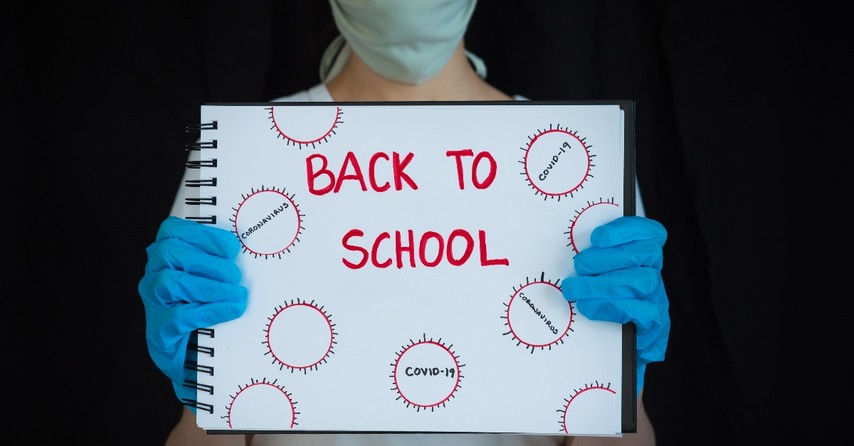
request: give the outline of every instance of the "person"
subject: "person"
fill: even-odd
[[[565,278],[562,287],[565,297],[576,301],[578,311],[590,319],[635,324],[637,331],[638,432],[612,438],[546,436],[456,434],[392,434],[208,435],[196,426],[193,408],[195,391],[183,384],[194,377],[184,366],[192,331],[239,317],[246,308],[247,290],[240,283],[240,272],[234,261],[240,243],[228,231],[180,218],[184,191],[178,190],[171,215],[163,221],[152,244],[147,249],[148,261],[138,287],[146,313],[146,339],[152,360],[171,379],[177,397],[188,406],[167,440],[168,445],[195,444],[310,445],[333,444],[445,445],[464,444],[547,445],[564,444],[655,444],[655,434],[643,408],[642,388],[646,364],[664,360],[670,325],[667,296],[661,276],[663,246],[668,235],[661,223],[643,216],[620,217],[595,229],[591,236],[592,246],[578,253],[574,260],[578,276]],[[484,62],[466,50],[463,37],[477,0],[330,0],[331,10],[340,35],[331,43],[320,64],[320,84],[274,101],[480,101],[525,100],[524,96],[512,96],[488,84]]]

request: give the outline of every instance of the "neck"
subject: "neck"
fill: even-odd
[[[436,76],[421,84],[414,85],[397,82],[383,77],[372,70],[352,51],[344,66],[336,77],[327,82],[327,87],[334,101],[347,102],[380,101],[469,101],[510,100],[509,96],[490,85],[479,77],[468,61],[462,41],[448,63]]]

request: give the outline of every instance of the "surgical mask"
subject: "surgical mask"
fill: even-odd
[[[477,0],[330,0],[333,17],[341,35],[334,40],[327,49],[321,63],[321,80],[325,82],[338,74],[349,54],[352,50],[374,71],[386,78],[408,84],[421,84],[434,76],[447,64],[463,37],[475,7]],[[482,61],[471,53],[466,52],[481,77],[485,77],[485,67]]]

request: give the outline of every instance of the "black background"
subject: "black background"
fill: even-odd
[[[842,186],[847,164],[851,42],[845,16],[820,4],[790,5],[767,1],[543,1],[481,0],[466,38],[469,49],[486,61],[489,81],[503,91],[538,100],[629,99],[637,101],[637,169],[647,213],[668,228],[664,274],[671,305],[672,329],[666,362],[649,366],[644,398],[662,445],[713,444],[786,444],[848,428],[837,423],[846,392],[838,354],[824,352],[847,342],[833,316],[846,316],[844,241],[849,226],[838,210],[848,208],[849,189]],[[104,4],[9,5],[3,15],[3,229],[7,246],[3,278],[5,428],[35,436],[55,434],[93,444],[161,444],[181,411],[168,381],[151,362],[145,346],[143,306],[135,288],[145,265],[145,250],[170,208],[183,171],[184,144],[196,138],[183,128],[197,121],[200,103],[268,100],[317,84],[319,56],[336,33],[325,0],[234,2],[217,0]]]

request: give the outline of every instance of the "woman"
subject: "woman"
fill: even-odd
[[[476,56],[465,51],[463,37],[477,0],[330,0],[333,16],[341,35],[328,48],[320,65],[321,84],[276,101],[496,101],[525,98],[500,91],[485,81],[486,68]],[[156,241],[148,248],[149,262],[139,288],[146,310],[148,348],[156,364],[171,378],[177,395],[184,403],[194,401],[194,390],[182,386],[185,379],[193,377],[183,368],[187,343],[193,330],[239,317],[246,306],[246,290],[239,285],[239,272],[232,261],[238,252],[237,239],[224,230],[172,217],[163,222]],[[646,363],[663,359],[669,328],[667,298],[660,277],[662,248],[667,232],[657,222],[641,217],[622,217],[598,229],[602,243],[593,235],[593,247],[578,254],[575,263],[586,262],[590,275],[564,279],[563,288],[566,297],[576,301],[579,312],[592,319],[635,323],[638,329],[638,390],[642,385]],[[333,445],[470,445],[655,444],[654,434],[638,394],[638,432],[618,438],[466,434],[381,434],[207,435],[196,426],[194,412],[188,406],[168,439],[167,445]],[[204,279],[204,303],[196,295],[174,300],[162,297],[174,294],[162,291],[180,282],[183,294],[192,294],[192,284],[200,280],[191,273],[174,266],[181,255],[185,264],[201,265],[220,272]],[[183,215],[184,198],[179,191],[171,214]],[[614,288],[632,288],[631,296],[613,296]],[[608,249],[615,245],[622,254],[615,255]],[[643,282],[651,276],[655,283]]]

